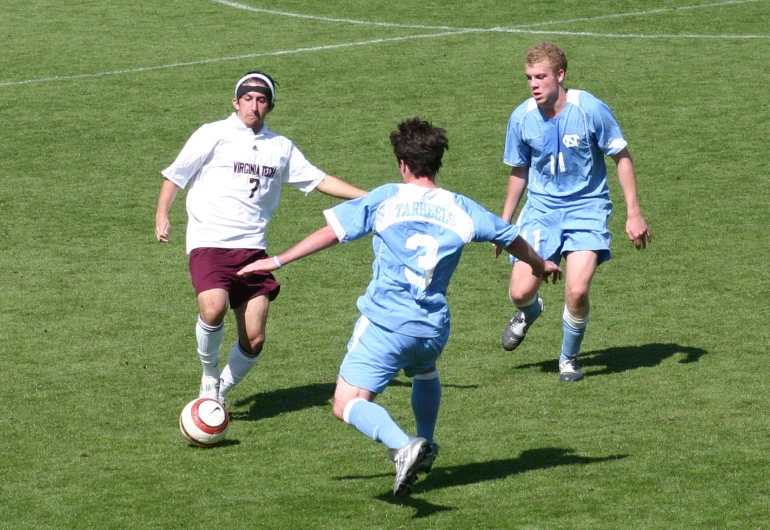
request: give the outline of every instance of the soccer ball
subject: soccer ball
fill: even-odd
[[[216,400],[209,398],[196,398],[185,406],[180,415],[179,424],[182,434],[190,441],[197,445],[204,447],[210,447],[225,439],[229,425],[229,414],[223,405]]]

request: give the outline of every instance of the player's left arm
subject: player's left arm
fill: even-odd
[[[291,262],[298,260],[335,245],[340,242],[331,226],[328,225],[311,234],[289,249],[274,257],[258,260],[242,268],[237,274],[240,276],[248,276],[256,272],[272,272]]]
[[[334,176],[327,174],[324,179],[317,185],[316,189],[324,194],[343,199],[354,199],[365,195],[367,192],[356,187]]]
[[[638,198],[637,182],[634,165],[629,152],[627,148],[623,148],[621,151],[610,157],[616,162],[619,181],[624,197],[627,211],[626,232],[628,237],[635,245],[637,249],[641,249],[646,248],[647,244],[652,240],[651,232],[646,222],[641,213],[641,209]]]

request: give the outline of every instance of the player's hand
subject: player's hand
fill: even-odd
[[[533,274],[542,280],[547,283],[555,283],[562,278],[562,269],[554,262],[546,260],[542,268],[532,268]]]
[[[501,253],[502,253],[503,249],[499,246],[493,243],[492,244],[494,251],[494,258],[498,258]]]
[[[254,262],[244,267],[237,272],[238,276],[246,277],[259,272],[271,272],[277,270],[278,268],[273,258],[266,258]]]
[[[155,234],[158,241],[162,243],[166,243],[169,242],[169,234],[171,229],[171,225],[169,220],[166,218],[161,220],[156,220]]]
[[[633,242],[637,249],[644,249],[652,240],[651,233],[643,217],[640,214],[639,216],[629,217],[626,224],[626,232],[629,239]]]

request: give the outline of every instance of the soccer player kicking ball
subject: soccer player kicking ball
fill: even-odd
[[[574,382],[584,378],[577,361],[589,316],[589,287],[598,265],[610,258],[611,235],[607,225],[612,210],[604,156],[611,157],[615,162],[627,209],[626,235],[639,248],[645,248],[652,235],[640,211],[634,166],[620,127],[606,104],[587,92],[564,88],[567,62],[564,52],[554,44],[545,42],[532,47],[526,57],[525,73],[532,96],[513,111],[509,119],[503,161],[511,167],[502,219],[510,221],[526,188],[527,200],[517,221],[522,235],[544,258],[559,263],[564,256],[566,264],[563,340],[559,361],[560,381]],[[505,327],[502,339],[503,348],[510,351],[518,347],[530,327],[543,311],[543,300],[537,295],[541,280],[533,275],[528,263],[514,259],[508,292],[518,311]]]
[[[198,354],[203,367],[199,396],[218,400],[224,405],[228,394],[246,375],[258,360],[264,345],[269,305],[278,295],[281,286],[269,272],[244,278],[235,273],[246,264],[266,255],[266,228],[279,202],[282,186],[288,184],[307,194],[316,189],[325,194],[342,199],[361,197],[365,192],[312,166],[291,140],[268,129],[265,119],[275,106],[276,85],[272,77],[262,72],[252,71],[242,76],[235,85],[232,103],[234,112],[226,119],[203,125],[189,139],[173,163],[162,172],[164,179],[158,198],[155,233],[159,242],[169,242],[169,210],[179,190],[188,185],[187,204],[188,219],[186,245],[189,256],[189,269],[198,304],[199,314],[195,328]],[[239,340],[230,349],[226,365],[220,374],[219,361],[220,348],[224,335],[224,319],[230,307],[234,311]]]
[[[428,473],[439,450],[434,435],[441,397],[441,388],[436,363],[449,337],[450,316],[445,296],[450,279],[459,261],[463,247],[472,241],[493,242],[530,266],[533,275],[539,280],[557,280],[562,273],[558,266],[539,257],[518,233],[518,228],[505,222],[470,199],[437,186],[435,180],[448,144],[446,131],[415,118],[402,122],[390,136],[403,183],[382,185],[363,197],[345,202],[324,212],[327,224],[288,250],[272,258],[261,259],[241,269],[238,275],[263,274],[341,242],[353,241],[373,232],[374,263],[372,280],[357,305],[361,313],[340,368],[333,403],[333,414],[369,437],[386,445],[396,467],[393,495],[403,496],[409,493],[419,471]],[[372,401],[402,369],[413,380],[411,401],[417,427],[416,437],[410,437],[397,425],[386,410]]]

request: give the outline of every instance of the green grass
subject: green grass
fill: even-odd
[[[770,347],[767,265],[769,105],[767,101],[770,3],[765,0],[715,4],[701,0],[513,3],[500,0],[372,3],[352,0],[262,2],[243,0],[240,4],[319,17],[311,20],[240,9],[210,1],[5,1],[0,12],[0,360],[0,397],[6,408],[0,419],[0,529],[328,528],[553,529],[767,529],[770,384],[762,365]],[[451,146],[439,182],[497,211],[503,206],[507,171],[500,158],[508,114],[527,94],[521,63],[528,47],[545,38],[561,44],[570,58],[568,86],[589,90],[609,103],[624,128],[638,171],[643,210],[655,237],[649,249],[639,253],[625,240],[623,197],[614,179],[613,260],[600,268],[593,286],[592,315],[582,354],[586,377],[579,385],[560,385],[556,372],[563,295],[561,286],[545,287],[546,312],[515,355],[501,351],[498,338],[512,310],[506,296],[509,267],[484,245],[468,247],[449,292],[454,332],[440,364],[444,397],[437,435],[443,450],[434,470],[405,501],[391,498],[392,473],[384,449],[333,418],[329,408],[336,372],[357,314],[354,304],[370,277],[371,248],[366,241],[337,247],[280,271],[282,294],[272,306],[264,359],[232,395],[230,440],[211,451],[193,448],[178,434],[177,413],[196,394],[199,371],[193,336],[195,301],[185,265],[183,196],[172,210],[172,243],[159,246],[152,233],[160,174],[196,127],[228,115],[233,82],[253,67],[273,73],[280,85],[270,127],[292,138],[315,165],[367,189],[398,178],[387,136],[398,121],[417,114],[449,130]],[[280,251],[324,223],[321,211],[337,201],[287,188],[268,235],[272,252]],[[378,399],[404,427],[412,431],[408,379],[401,377]],[[409,28],[326,21],[321,17],[422,26]],[[480,31],[460,34],[437,26],[483,30],[516,27],[518,32]],[[235,338],[234,320],[227,317],[225,351]]]

